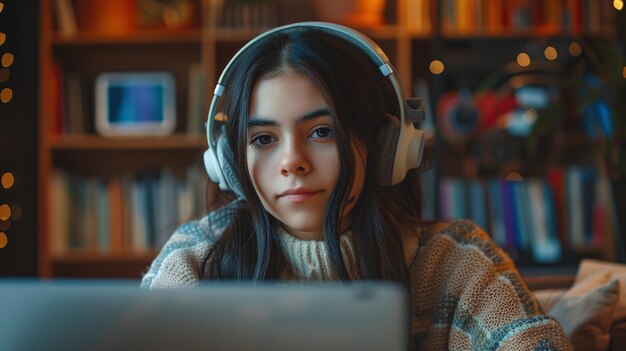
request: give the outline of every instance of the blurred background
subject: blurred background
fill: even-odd
[[[226,63],[243,44],[269,28],[298,21],[317,20],[346,24],[363,32],[376,41],[389,56],[403,82],[407,95],[425,97],[428,115],[422,126],[428,136],[425,165],[422,170],[426,219],[470,218],[487,230],[514,259],[526,277],[559,276],[570,280],[580,259],[587,257],[624,263],[626,196],[625,184],[626,80],[624,5],[622,0],[350,0],[0,0],[0,276],[108,278],[112,277],[138,279],[176,226],[211,209],[216,188],[208,183],[200,158],[206,145],[203,126],[212,89]]]

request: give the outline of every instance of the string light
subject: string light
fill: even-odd
[[[9,67],[13,64],[14,60],[14,55],[10,53],[5,53],[2,57],[1,61],[3,67]]]
[[[513,171],[506,176],[506,180],[509,181],[524,181],[524,179],[522,175],[519,172]]]
[[[7,103],[11,100],[13,96],[13,92],[12,89],[8,88],[5,88],[0,91],[0,101],[4,102],[2,103]]]
[[[11,211],[10,207],[6,204],[2,204],[4,205],[0,205],[0,220],[4,221],[8,220],[11,216]]]
[[[11,213],[11,215],[10,219],[14,221],[18,221],[21,217],[22,216],[22,212],[21,207],[17,204],[15,204],[10,207]]]
[[[5,233],[4,232],[0,232],[0,249],[2,249],[7,246],[8,240],[8,239]]]
[[[9,220],[4,221],[0,220],[0,231],[7,231],[9,229],[11,225],[11,221]]]
[[[614,8],[620,11],[622,10],[624,5],[623,0],[614,0],[613,3]]]
[[[576,42],[572,42],[569,46],[568,50],[571,56],[576,57],[580,56],[582,53],[582,49],[581,45]]]
[[[546,58],[547,59],[551,61],[556,60],[558,56],[557,50],[552,46],[548,46],[544,51],[544,55]]]
[[[517,62],[520,66],[525,67],[529,66],[531,62],[531,60],[528,54],[521,52],[523,53],[518,54],[517,58]]]
[[[430,63],[429,68],[431,72],[432,73],[438,75],[444,72],[445,68],[445,66],[442,61],[438,60],[434,60]]]
[[[1,32],[0,33],[0,45],[4,44],[4,43],[6,39],[6,34]]]
[[[2,12],[4,8],[4,4],[2,3],[0,3],[0,14]]]
[[[7,172],[3,174],[1,180],[0,178],[0,182],[5,189],[7,189],[11,188],[14,184],[14,177],[12,173],[11,172]]]
[[[0,83],[3,83],[9,80],[10,76],[10,72],[8,69],[4,68],[3,68],[1,69],[0,70]]]

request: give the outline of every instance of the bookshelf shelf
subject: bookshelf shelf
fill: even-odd
[[[563,32],[556,31],[552,32],[539,31],[535,30],[519,30],[502,33],[494,33],[475,31],[464,33],[452,31],[444,31],[442,34],[442,40],[500,40],[504,39],[525,40],[546,39],[573,40],[579,40],[582,38],[605,38],[610,37],[614,34],[610,31],[602,32],[587,32],[583,33]]]
[[[157,252],[153,250],[149,251],[143,252],[106,253],[94,251],[78,251],[62,253],[56,253],[51,256],[51,261],[55,264],[69,264],[90,263],[94,264],[99,263],[148,263],[156,256]]]
[[[96,33],[80,33],[71,37],[65,37],[59,34],[55,34],[52,40],[52,44],[59,47],[68,46],[87,46],[110,45],[127,45],[150,44],[164,44],[168,43],[173,44],[189,44],[200,44],[202,40],[202,31],[198,28],[193,29],[165,30],[162,29],[144,30],[134,32],[124,35],[115,35]]]
[[[324,20],[312,13],[312,2],[287,2],[276,14],[281,14],[253,28],[238,27],[242,23],[234,23],[232,28],[224,27],[213,1],[192,0],[198,14],[192,28],[179,29],[139,29],[122,36],[77,30],[73,36],[62,36],[63,30],[55,25],[55,0],[42,0],[41,23],[40,160],[40,274],[44,277],[139,277],[158,250],[158,245],[148,245],[149,251],[142,253],[118,250],[111,254],[82,251],[59,254],[50,247],[56,242],[50,224],[57,209],[52,204],[59,191],[52,184],[58,171],[65,174],[60,181],[83,183],[90,192],[93,178],[104,179],[119,203],[125,203],[124,194],[131,192],[123,177],[133,176],[133,182],[140,184],[151,175],[171,172],[179,177],[193,165],[201,167],[206,141],[200,127],[184,129],[188,126],[199,127],[212,88],[225,64],[244,43],[274,26],[295,22]],[[615,38],[612,26],[600,20],[593,26],[555,27],[551,24],[527,25],[520,30],[497,22],[494,27],[477,22],[479,17],[472,17],[472,23],[466,23],[467,17],[445,17],[458,11],[448,11],[450,6],[464,6],[464,10],[479,10],[468,6],[482,2],[422,0],[397,0],[388,2],[387,24],[369,28],[354,28],[373,38],[391,58],[409,96],[422,95],[416,82],[424,80],[429,96],[429,109],[437,115],[437,104],[443,95],[465,84],[470,85],[517,55],[529,41],[559,41]],[[176,76],[178,133],[168,136],[111,138],[95,135],[90,122],[77,129],[69,113],[59,115],[64,99],[81,96],[83,112],[72,115],[87,118],[94,115],[93,88],[95,77],[103,71],[133,71],[138,70],[170,71]],[[441,182],[448,176],[465,176],[474,164],[465,162],[472,157],[468,138],[449,143],[440,138],[427,138],[425,158],[437,165],[433,191],[439,196]],[[560,153],[578,155],[567,150],[593,149],[598,144],[582,133],[562,133],[557,138]],[[199,186],[189,192],[200,198],[206,195],[206,178],[192,177],[184,180]],[[608,243],[600,247],[574,251],[582,256],[606,257]],[[492,0],[504,12],[513,11],[527,2],[511,2],[507,0]],[[429,65],[434,58],[445,62],[445,73],[439,75],[429,72]],[[126,240],[131,234],[118,212],[117,225]],[[528,277],[539,285],[545,285],[551,278],[544,279],[545,271]],[[560,284],[569,284],[572,274],[551,273]],[[568,0],[568,4],[595,5],[599,2]],[[78,82],[72,93],[63,85]],[[440,205],[439,199],[428,203],[433,209]],[[536,4],[556,4],[552,0]],[[447,161],[438,164],[440,157]],[[132,213],[128,206],[125,213]]]
[[[123,150],[127,149],[138,150],[184,149],[199,150],[206,148],[206,142],[204,137],[181,134],[176,135],[159,137],[111,137],[91,136],[87,135],[83,136],[58,136],[50,140],[49,148],[54,151],[91,150]]]

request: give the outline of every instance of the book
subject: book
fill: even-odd
[[[59,33],[62,37],[70,37],[75,36],[78,32],[78,28],[76,18],[76,14],[72,0],[54,0],[54,9],[56,17],[57,29]]]
[[[205,95],[204,82],[205,82],[204,71],[201,63],[196,63],[189,66],[188,83],[189,87],[188,98],[187,132],[188,133],[194,135],[203,135],[205,132],[204,124],[206,120],[205,102],[204,99]]]
[[[540,263],[556,263],[561,257],[561,247],[550,223],[548,218],[554,214],[551,208],[551,204],[549,200],[550,195],[546,190],[547,186],[544,182],[537,179],[527,181],[528,194],[529,196],[529,209],[531,216],[529,233],[533,239],[529,242],[534,261]]]

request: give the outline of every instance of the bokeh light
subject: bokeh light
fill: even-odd
[[[20,206],[17,204],[15,204],[10,207],[11,213],[11,220],[16,221],[17,221],[21,218],[22,214],[22,210]]]
[[[622,73],[624,78],[626,78],[626,65],[623,69],[623,72]]]
[[[544,51],[544,55],[546,58],[547,59],[551,61],[556,60],[558,56],[557,50],[552,46],[548,46]]]
[[[5,233],[4,232],[0,232],[0,249],[5,248],[8,242],[8,239]]]
[[[10,189],[14,184],[14,177],[12,173],[11,172],[7,172],[3,174],[0,180],[0,182],[5,189]]]
[[[5,53],[2,57],[1,61],[3,67],[9,67],[13,64],[14,60],[14,55],[10,53]]]
[[[0,12],[2,12],[4,8],[4,4],[0,2]]]
[[[8,81],[10,77],[10,70],[9,70],[5,68],[1,68],[0,71],[0,83],[4,83]]]
[[[614,8],[621,11],[622,10],[624,5],[623,0],[614,0],[613,3]]]
[[[9,229],[11,225],[11,221],[9,220],[4,221],[0,220],[0,231],[7,231]]]
[[[432,73],[438,75],[444,72],[445,68],[445,66],[442,61],[438,60],[434,60],[430,63],[429,68],[431,72]]]
[[[519,172],[513,171],[506,176],[506,180],[509,181],[524,181],[524,179],[522,175]]]
[[[525,67],[529,66],[531,62],[531,60],[528,54],[521,52],[523,53],[518,54],[517,58],[517,62],[520,66]]]
[[[13,93],[12,89],[8,88],[5,88],[0,91],[0,101],[4,103],[8,103],[12,99],[13,95]]]
[[[582,48],[580,44],[576,42],[572,42],[569,46],[568,50],[571,56],[576,57],[580,56],[582,53]]]
[[[11,216],[11,211],[10,207],[6,204],[2,204],[4,205],[0,205],[0,220],[4,221],[8,220]]]
[[[1,32],[0,33],[0,45],[3,45],[6,39],[6,34]]]

